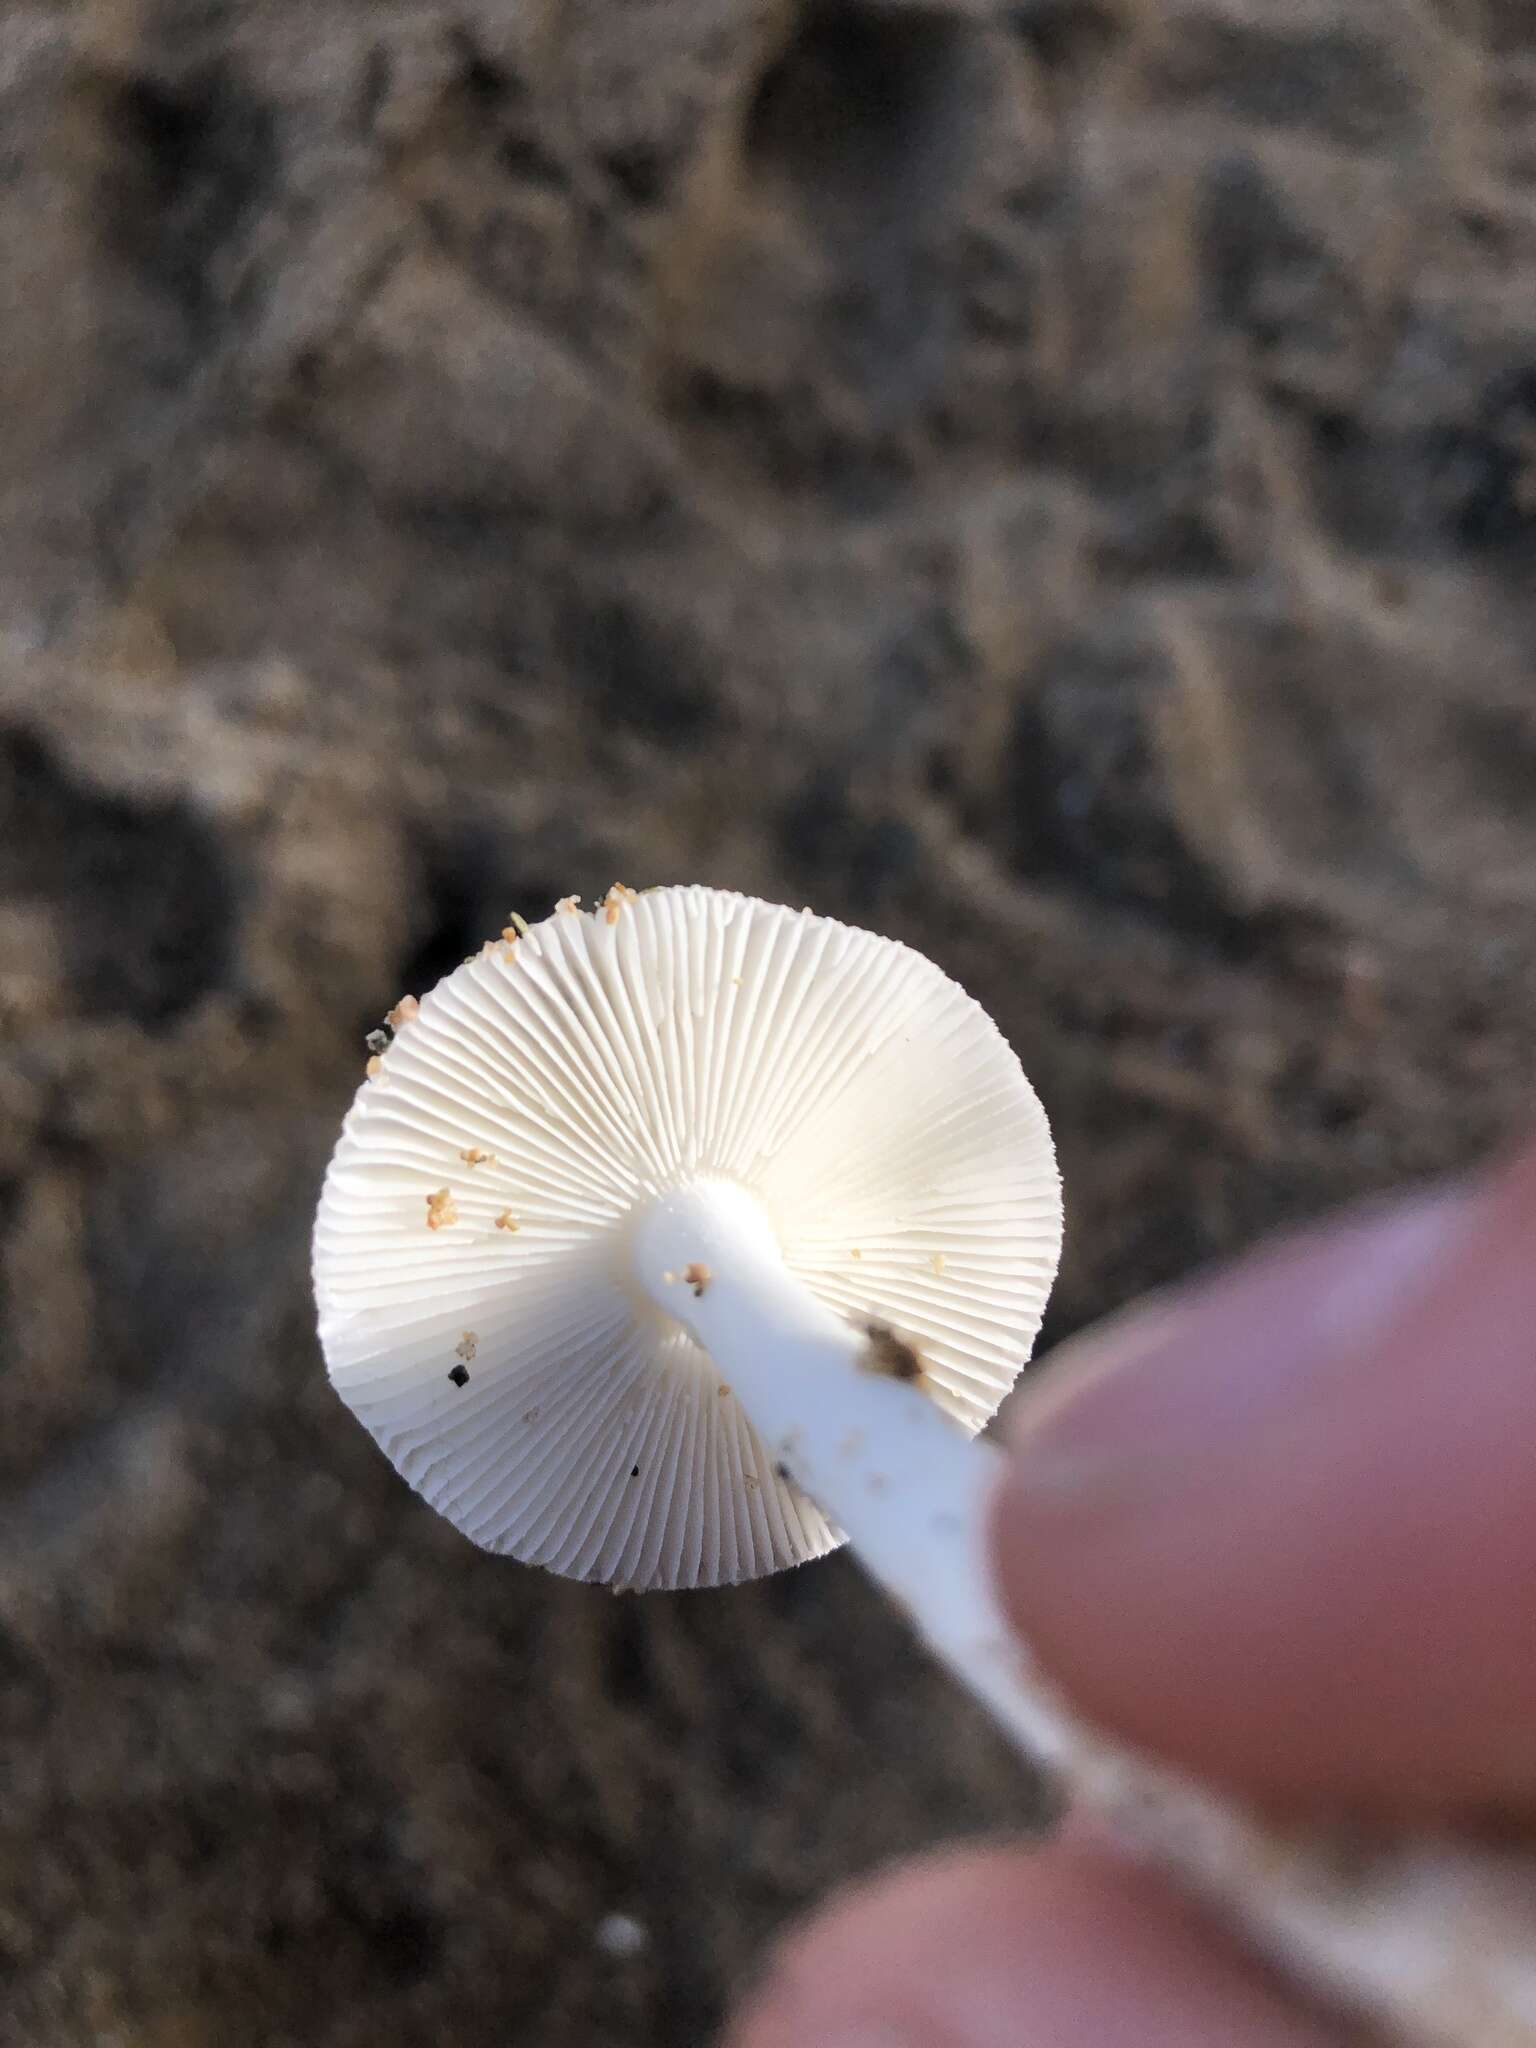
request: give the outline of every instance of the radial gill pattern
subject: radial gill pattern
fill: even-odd
[[[919,1344],[936,1397],[973,1431],[994,1411],[1029,1352],[1056,1266],[1061,1224],[1058,1180],[1045,1115],[1011,1051],[983,1011],[933,964],[904,946],[811,914],[694,886],[613,895],[594,915],[563,908],[515,941],[492,944],[423,997],[357,1095],[326,1177],[313,1243],[321,1338],[333,1383],[402,1475],[475,1543],[577,1578],[639,1588],[729,1584],[817,1556],[839,1540],[820,1513],[783,1478],[706,1355],[644,1296],[629,1270],[629,1228],[648,1198],[698,1173],[738,1180],[767,1208],[788,1266],[830,1307],[887,1323]]]

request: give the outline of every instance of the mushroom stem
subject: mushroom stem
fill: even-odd
[[[844,1532],[866,1568],[906,1612],[924,1641],[1037,1763],[1048,1766],[1076,1805],[1097,1813],[1131,1851],[1167,1870],[1245,1929],[1251,1941],[1320,1990],[1388,2022],[1406,2041],[1438,2048],[1528,2048],[1536,2043],[1536,1957],[1529,1920],[1536,1861],[1427,1838],[1332,1839],[1322,1831],[1278,1831],[1230,1801],[1083,1726],[1051,1693],[1008,1628],[994,1592],[986,1545],[987,1508],[1001,1457],[989,1444],[972,1442],[919,1386],[881,1372],[868,1335],[819,1302],[785,1265],[765,1211],[737,1185],[700,1179],[659,1197],[638,1217],[633,1244],[636,1273],[649,1298],[687,1328],[737,1395],[776,1461]]]
[[[638,1276],[652,1300],[685,1326],[728,1382],[778,1465],[845,1532],[865,1568],[897,1600],[933,1653],[1042,1761],[1055,1756],[1054,1721],[1024,1678],[1022,1658],[994,1597],[986,1555],[987,1506],[1000,1458],[991,1445],[974,1443],[922,1388],[871,1367],[869,1334],[824,1305],[788,1270],[765,1212],[745,1190],[724,1181],[697,1180],[656,1199],[640,1219],[633,1248]],[[687,1272],[700,1267],[709,1273],[701,1292],[687,1282]]]

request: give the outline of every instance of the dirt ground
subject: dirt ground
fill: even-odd
[[[812,905],[913,941],[966,982],[1014,1040],[1056,1123],[1069,1200],[1069,1249],[1047,1336],[1333,1200],[1468,1162],[1536,1109],[1536,15],[1524,0],[995,0],[7,0],[0,25],[0,1233],[0,2042],[32,2048],[692,2048],[784,1918],[832,1882],[910,1847],[1032,1818],[1036,1791],[841,1559],[738,1592],[619,1600],[476,1554],[410,1497],[327,1390],[312,1334],[305,1243],[319,1175],[376,1019],[506,920],[610,883],[701,879]],[[614,1912],[643,1924],[637,1955],[602,1937]]]

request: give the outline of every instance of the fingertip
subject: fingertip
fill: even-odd
[[[1480,1187],[1411,1200],[1274,1247],[1120,1326],[1109,1345],[1092,1333],[1024,1406],[994,1529],[1003,1596],[1041,1665],[1087,1716],[1126,1738],[1262,1798],[1436,1813],[1536,1799],[1528,1731],[1536,1714],[1536,1637],[1525,1592],[1536,1580],[1536,1384],[1528,1335],[1536,1325],[1536,1151]]]
[[[1106,2048],[1119,2042],[1150,2048],[1340,2048],[1348,2028],[1304,2011],[1202,1918],[1147,1877],[1086,1842],[1068,1842],[1043,1850],[1004,1848],[934,1858],[859,1889],[788,1942],[762,1991],[728,2037],[733,2048],[995,2048]]]

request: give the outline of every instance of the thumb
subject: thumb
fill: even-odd
[[[1536,1803],[1536,1149],[1484,1183],[1365,1214],[1268,1249],[1227,1273],[1171,1295],[1064,1349],[1017,1412],[1013,1464],[999,1496],[995,1537],[1006,1600],[1042,1665],[1089,1717],[1140,1745],[1262,1798],[1445,1814]]]

